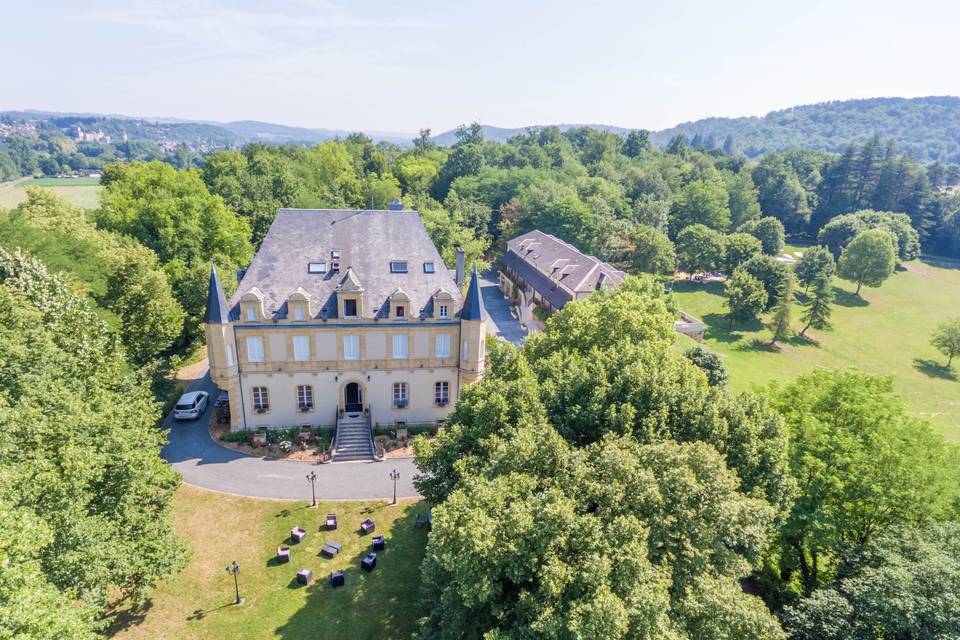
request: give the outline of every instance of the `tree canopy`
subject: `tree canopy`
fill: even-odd
[[[141,601],[157,581],[183,566],[186,550],[173,532],[169,504],[180,477],[158,457],[166,436],[156,425],[159,414],[147,381],[138,374],[128,374],[119,337],[101,321],[87,300],[73,292],[61,277],[49,274],[39,261],[0,250],[0,356],[5,374],[0,379],[0,547],[12,551],[27,549],[25,554],[4,555],[0,570],[9,580],[0,591],[0,617],[22,633],[46,623],[72,637],[87,637],[98,627],[93,616],[103,613],[109,599],[126,596]]]

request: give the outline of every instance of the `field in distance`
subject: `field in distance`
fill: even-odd
[[[97,207],[99,203],[99,193],[102,188],[99,183],[99,178],[28,178],[0,185],[0,208],[12,208],[26,200],[26,186],[34,186],[44,188],[54,192],[71,204],[85,208],[92,209]]]
[[[779,352],[769,346],[771,330],[759,322],[731,325],[725,317],[724,283],[715,282],[701,284],[678,280],[672,287],[682,309],[704,320],[707,324],[704,345],[721,356],[728,369],[732,390],[740,391],[766,385],[771,380],[787,381],[816,367],[843,368],[856,367],[868,372],[892,376],[898,391],[905,399],[909,413],[930,421],[949,441],[960,442],[960,367],[955,359],[953,370],[945,369],[946,359],[929,344],[935,328],[947,318],[960,315],[960,261],[926,258],[908,263],[877,289],[864,287],[860,298],[854,295],[855,285],[835,277],[836,294],[832,317],[833,329],[808,332],[817,342],[811,342],[795,336],[780,347]],[[801,308],[797,303],[793,311],[793,329],[799,333]],[[683,337],[677,347],[685,349],[694,343]],[[802,248],[788,247],[787,252],[801,252]]]

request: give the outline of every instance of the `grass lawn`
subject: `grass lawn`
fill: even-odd
[[[416,511],[426,511],[426,507],[412,501],[389,507],[384,501],[319,503],[318,509],[311,509],[306,502],[261,500],[224,495],[184,485],[178,490],[175,501],[175,522],[178,533],[188,541],[194,554],[185,570],[157,588],[144,611],[123,613],[113,629],[115,638],[196,639],[327,639],[409,638],[418,619],[419,565],[426,545],[427,531],[415,527]],[[359,560],[370,551],[370,536],[359,536],[359,522],[369,517],[376,522],[376,533],[387,537],[387,551],[378,553],[378,566],[370,574],[360,571]],[[246,603],[233,607],[234,591],[233,579],[224,569],[235,559],[240,564],[240,589]],[[319,548],[329,539],[343,544],[341,554],[331,561],[319,555]],[[329,532],[317,530],[327,511],[338,514],[339,530]],[[344,569],[347,586],[332,590],[327,577],[331,569]],[[308,587],[298,586],[294,577],[300,568],[313,569],[315,582]],[[305,541],[297,545],[288,544],[290,529],[300,525],[308,531]],[[291,546],[291,562],[278,565],[274,559],[277,545]]]
[[[99,178],[36,178],[22,181],[0,187],[0,208],[13,208],[26,199],[26,186],[35,186],[45,188],[56,193],[70,203],[85,208],[92,209],[97,207],[99,203],[99,193],[102,188],[99,184]]]
[[[707,325],[704,344],[723,357],[730,373],[730,386],[737,391],[764,385],[772,380],[788,380],[815,367],[844,368],[854,366],[869,372],[892,375],[912,414],[927,419],[951,441],[960,442],[960,366],[949,372],[944,366],[946,359],[929,344],[934,328],[946,318],[960,316],[960,262],[932,259],[910,262],[877,289],[863,287],[861,299],[854,295],[855,286],[845,280],[835,279],[836,293],[831,330],[807,332],[817,340],[812,342],[796,337],[783,344],[779,353],[769,347],[771,331],[758,322],[731,327],[724,317],[724,285],[720,283],[697,284],[684,281],[675,283],[673,289],[682,309],[704,320]],[[800,305],[795,305],[793,319],[794,330],[800,331]],[[685,348],[694,343],[681,335],[678,347]]]

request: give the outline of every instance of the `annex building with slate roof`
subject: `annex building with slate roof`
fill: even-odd
[[[231,430],[336,425],[348,418],[380,426],[435,423],[444,419],[457,401],[462,387],[482,377],[485,352],[486,317],[475,269],[465,292],[462,259],[455,273],[448,269],[429,237],[417,212],[401,210],[280,209],[254,258],[228,301],[215,269],[211,269],[205,322],[212,380],[229,394]]]
[[[531,325],[532,308],[538,307],[548,314],[552,314],[570,302],[583,299],[601,288],[619,286],[627,274],[594,257],[584,254],[572,245],[552,235],[534,230],[507,241],[507,251],[501,259],[502,267],[498,275],[500,290],[520,308],[521,320]]]

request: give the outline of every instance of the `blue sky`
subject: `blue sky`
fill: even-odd
[[[793,105],[845,98],[960,94],[960,39],[956,35],[960,3],[919,0],[893,2],[793,1],[548,2],[502,1],[353,1],[306,0],[265,2],[146,0],[72,2],[40,0],[3,8],[0,50],[5,67],[0,88],[0,109],[41,109],[216,120],[257,119],[298,126],[408,132],[427,126],[438,132],[470,120],[508,127],[548,123],[602,123],[653,130],[707,116],[757,115]]]

